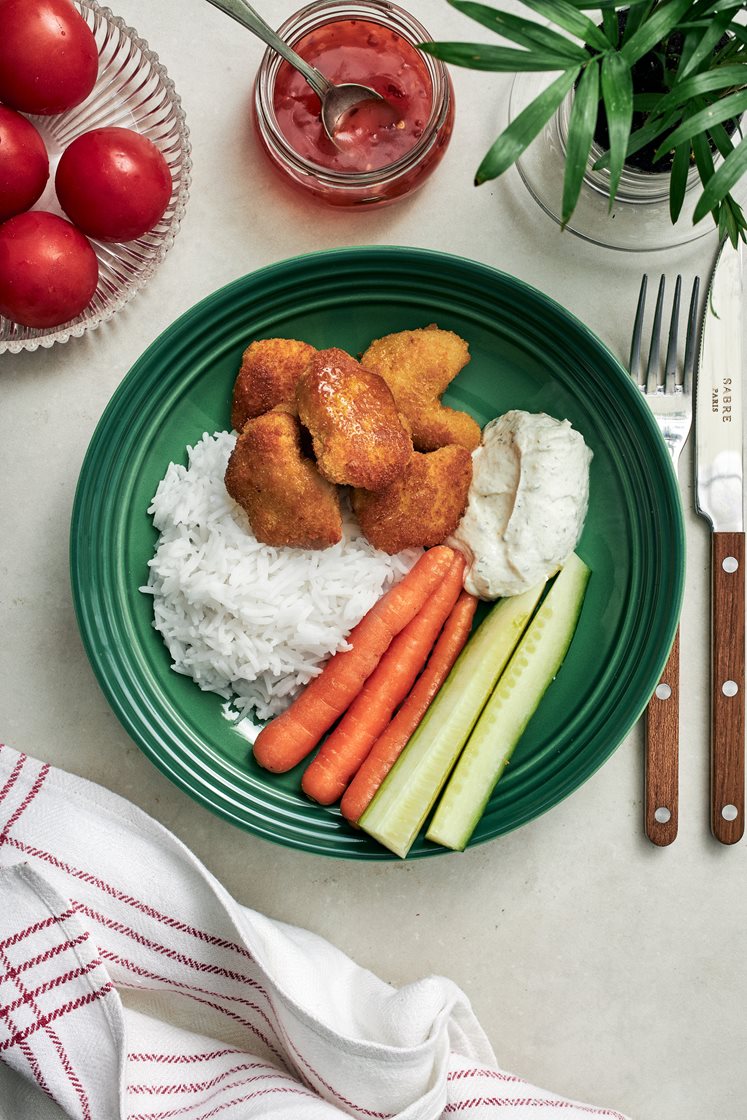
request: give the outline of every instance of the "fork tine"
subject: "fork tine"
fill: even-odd
[[[665,377],[664,385],[666,394],[675,392],[678,351],[678,329],[682,280],[679,274],[676,279],[670,324],[664,371]]]
[[[700,278],[695,276],[692,291],[688,319],[686,338],[686,344],[683,368],[683,392],[692,393],[693,378],[698,328],[698,311]]]
[[[656,391],[658,383],[660,352],[661,325],[665,284],[665,277],[662,273],[660,278],[651,337],[651,342],[646,369],[646,393],[652,393]]]
[[[646,273],[642,277],[634,325],[628,369],[637,384],[641,385],[641,344],[647,285],[648,279]]]

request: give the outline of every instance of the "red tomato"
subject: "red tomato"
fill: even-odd
[[[98,72],[98,51],[93,33],[70,0],[0,0],[0,101],[22,111],[37,114],[56,114],[80,104],[92,91]]]
[[[44,142],[33,124],[14,110],[0,106],[0,222],[31,207],[42,194],[49,176],[49,162]]]
[[[98,263],[95,253],[84,235],[62,218],[44,211],[30,211],[11,218],[0,226],[0,314],[22,325],[38,328],[55,326],[74,318],[88,305],[96,289],[98,278]]]
[[[129,129],[114,127],[106,127],[87,132],[73,141],[63,154],[57,169],[55,185],[60,205],[73,222],[87,235],[105,241],[130,241],[140,236],[155,226],[165,211],[172,194],[171,175],[165,159],[157,147],[147,138]]]

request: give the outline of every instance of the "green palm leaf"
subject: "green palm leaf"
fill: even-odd
[[[633,88],[630,70],[620,51],[603,56],[601,71],[601,85],[610,141],[609,154],[610,182],[610,207],[616,193],[628,146],[632,122],[633,108]]]
[[[708,136],[713,143],[715,143],[722,157],[726,158],[734,148],[734,144],[729,134],[722,124],[717,124],[708,130]]]
[[[743,6],[743,0],[694,0],[691,13],[689,13],[688,18],[699,19],[704,17],[708,18],[724,10],[732,10],[737,9]]]
[[[617,11],[609,9],[602,10],[602,24],[605,35],[609,39],[612,46],[615,50],[619,45],[620,28]]]
[[[595,62],[587,66],[582,74],[576,90],[569,120],[566,159],[563,187],[561,223],[564,227],[572,215],[578,199],[591,146],[598,113],[599,97],[599,65]]]
[[[684,36],[677,69],[676,80],[683,80],[688,73],[690,61],[703,37],[705,28],[699,26],[693,27],[688,24],[686,27],[683,23],[681,27]],[[698,65],[698,69],[702,69],[702,66]]]
[[[651,15],[623,45],[621,52],[627,65],[631,66],[666,37],[691,5],[692,0],[670,0],[656,7]]]
[[[642,4],[637,7],[629,9],[625,24],[623,42],[627,42],[649,16],[651,10],[654,6],[655,0],[650,0],[646,6]]]
[[[713,126],[722,122],[736,118],[747,109],[747,89],[728,96],[702,109],[683,119],[682,123],[668,136],[660,146],[655,154],[655,158],[659,159],[665,152],[683,142],[691,140],[693,136],[706,131]]]
[[[702,133],[692,138],[692,149],[700,178],[703,185],[707,184],[714,174],[714,165],[712,152],[705,134]],[[719,207],[717,206],[711,210],[716,225],[720,223]],[[695,217],[692,222],[695,223]]]
[[[747,222],[741,208],[736,202],[731,195],[727,195],[718,208],[718,223],[720,239],[729,238],[736,249],[740,238],[747,242]]]
[[[738,145],[709,179],[697,204],[693,216],[693,222],[698,222],[707,214],[715,209],[747,170],[747,138]]]
[[[735,39],[741,43],[747,45],[747,28],[735,24],[730,27],[730,33],[734,35]]]
[[[591,2],[591,0],[567,0],[571,5],[580,10],[612,9],[621,7],[620,0],[596,0],[596,2]],[[632,8],[651,2],[651,0],[627,0],[626,7]]]
[[[520,0],[523,4],[544,17],[552,21],[590,46],[602,51],[608,50],[611,44],[605,35],[591,19],[565,0]]]
[[[695,70],[712,52],[720,40],[733,18],[733,12],[729,11],[716,16],[701,36],[697,45],[689,56],[681,72],[682,77]]]
[[[465,15],[498,34],[529,49],[539,48],[578,63],[585,62],[588,56],[582,47],[554,31],[539,24],[470,0],[449,0],[450,4]]]
[[[676,223],[680,215],[685,198],[690,167],[690,148],[688,144],[681,144],[675,150],[670,177],[670,193],[669,200],[671,223]]]
[[[673,107],[683,104],[706,93],[735,86],[747,86],[747,62],[718,68],[693,75],[682,80],[678,79],[670,91],[662,97],[657,107],[657,111],[662,113]]]
[[[510,167],[536,136],[557,109],[573,85],[580,73],[580,68],[577,67],[561,75],[556,79],[508,125],[492,146],[482,161],[476,174],[475,181],[478,185],[486,181],[497,177]]]
[[[710,4],[709,6],[711,13],[717,13],[723,11],[729,11],[734,12],[744,7],[744,3],[743,0],[715,0],[715,2]]]
[[[692,138],[692,150],[702,183],[705,185],[714,174],[715,171],[712,152],[705,134],[702,133]]]
[[[566,57],[547,52],[521,50],[490,45],[455,42],[426,42],[419,44],[419,49],[450,64],[477,70],[503,72],[525,72],[566,70],[570,66],[579,69],[578,62],[572,62]]]

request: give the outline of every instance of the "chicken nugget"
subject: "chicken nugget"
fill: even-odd
[[[247,513],[252,530],[258,541],[269,545],[313,549],[321,549],[339,542],[342,536],[342,519],[337,489],[320,476],[313,461],[302,454],[301,429],[297,418],[288,408],[280,407],[246,422],[229,459],[224,482],[230,495]]]
[[[373,341],[361,358],[361,364],[378,373],[388,382],[398,407],[411,423],[414,448],[419,451],[429,451],[451,444],[457,444],[472,452],[480,444],[480,426],[468,413],[443,406],[440,401],[441,396],[451,382],[470,359],[466,342],[453,332],[432,325],[426,328],[397,332]]]
[[[320,473],[329,481],[376,490],[389,485],[404,471],[413,453],[411,437],[400,419],[391,391],[383,378],[367,370],[341,349],[331,348],[316,353],[297,383],[296,400],[300,420],[311,434],[314,453]]]
[[[280,405],[294,406],[296,382],[315,352],[314,347],[303,341],[277,338],[253,341],[244,352],[241,367],[234,384],[231,420],[234,429],[239,433],[247,420],[261,415]]]
[[[415,546],[431,547],[442,543],[455,529],[466,507],[472,475],[472,459],[469,451],[457,445],[449,445],[428,453],[415,452],[404,474],[386,489],[373,493],[358,489],[353,491],[352,500],[353,508],[365,537],[377,548],[390,554]]]

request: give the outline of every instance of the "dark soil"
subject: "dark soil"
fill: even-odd
[[[668,38],[663,51],[659,48],[643,56],[632,68],[633,86],[635,93],[667,93],[670,87],[665,76],[676,72],[684,38],[680,32],[675,32]],[[628,165],[647,172],[668,172],[672,166],[674,153],[665,153],[657,162],[653,157],[660,143],[660,138],[625,158]],[[594,137],[597,144],[606,151],[609,147],[609,136],[604,103],[600,100],[599,111]],[[631,131],[635,132],[646,123],[647,115],[642,112],[634,112]],[[617,12],[621,38],[627,19],[627,9]],[[730,134],[736,126],[736,122],[726,122],[725,127]],[[723,47],[728,41],[726,34],[718,45]]]

